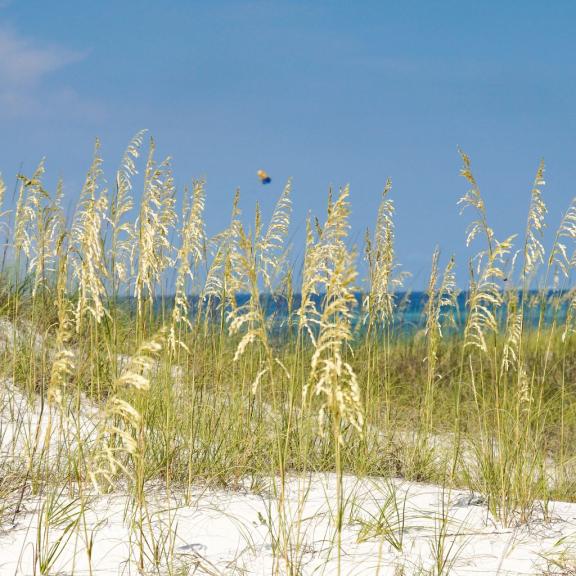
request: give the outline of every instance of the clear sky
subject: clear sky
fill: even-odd
[[[294,176],[294,234],[303,237],[306,211],[324,215],[327,187],[351,183],[353,233],[361,240],[366,226],[373,226],[380,193],[388,176],[393,179],[397,213],[398,257],[413,274],[416,289],[425,283],[435,243],[464,263],[469,254],[464,245],[464,231],[469,218],[459,216],[456,202],[467,188],[459,172],[458,145],[468,152],[487,203],[489,216],[498,238],[524,229],[531,184],[541,156],[547,161],[545,197],[550,211],[550,228],[554,228],[576,190],[576,6],[572,0],[385,1],[213,0],[147,1],[0,0],[0,170],[9,184],[21,165],[29,172],[44,154],[52,177],[64,176],[68,198],[77,197],[96,135],[102,139],[105,164],[112,175],[125,144],[138,129],[147,127],[158,142],[159,153],[173,155],[177,183],[183,185],[199,175],[207,178],[209,233],[226,225],[234,189],[239,185],[245,212],[251,214],[257,198],[268,214],[287,177]],[[274,178],[272,184],[262,188],[254,173],[262,167]]]

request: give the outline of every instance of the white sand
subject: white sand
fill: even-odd
[[[576,531],[576,504],[555,503],[552,508],[552,522],[535,519],[528,525],[504,528],[493,521],[484,505],[478,505],[468,492],[454,491],[449,495],[436,486],[395,481],[389,484],[380,479],[359,480],[349,477],[345,481],[345,493],[348,499],[342,538],[341,573],[345,575],[395,574],[402,565],[408,575],[435,563],[433,548],[441,528],[442,505],[449,497],[446,552],[451,574],[541,574],[546,564],[545,556],[561,549],[555,543]],[[190,495],[190,504],[186,505],[182,494],[177,492],[169,496],[163,491],[148,492],[149,510],[156,541],[164,540],[167,551],[172,550],[170,567],[164,554],[157,572],[147,561],[149,573],[170,573],[169,568],[188,566],[181,574],[272,574],[275,566],[285,574],[284,554],[273,557],[273,534],[278,536],[278,499],[270,495],[258,495],[245,490],[203,490],[199,488]],[[86,534],[93,537],[92,574],[137,574],[137,544],[131,546],[130,523],[123,518],[129,503],[124,495],[91,497],[85,517],[87,526],[80,523],[51,570],[55,574],[90,574],[85,542]],[[294,478],[288,482],[285,510],[288,525],[300,527],[300,532],[291,534],[288,556],[306,574],[336,574],[337,548],[334,543],[335,475],[313,474],[305,482]],[[37,531],[41,499],[28,499],[14,526],[4,526],[0,536],[0,574],[34,574],[35,554],[43,547],[37,545]],[[381,536],[359,543],[359,517],[377,516],[392,486],[401,509],[406,498],[404,530],[394,530],[395,537],[403,539],[401,550],[396,550]],[[63,531],[53,527],[48,535],[46,552]],[[392,512],[387,518],[393,524],[395,516]]]

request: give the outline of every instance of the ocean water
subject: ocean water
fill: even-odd
[[[537,326],[540,321],[547,327],[554,322],[561,325],[566,319],[569,303],[568,292],[552,291],[545,292],[531,291],[524,296],[519,292],[519,301],[524,300],[524,316],[525,326]],[[428,298],[426,292],[399,292],[394,295],[394,312],[391,325],[396,334],[411,335],[424,328],[426,320],[425,309]],[[291,307],[286,297],[282,295],[261,294],[261,304],[268,320],[271,333],[278,335],[288,331],[297,321],[296,312],[301,304],[301,294],[293,294]],[[455,307],[442,309],[442,321],[447,331],[461,331],[465,325],[468,314],[468,291],[459,292]],[[367,319],[361,303],[365,300],[365,294],[359,292],[355,294],[357,304],[352,311],[353,327],[360,334],[367,323]],[[174,296],[166,296],[155,300],[156,312],[168,315],[174,304]],[[214,300],[210,303],[202,303],[204,314],[208,308],[215,321],[220,319],[219,302]],[[189,296],[190,318],[196,318],[200,306],[200,300],[198,296]],[[506,324],[507,308],[505,303],[496,312],[497,321],[502,325]],[[251,297],[247,294],[236,294],[236,300],[239,305],[247,303]],[[321,308],[324,296],[319,294],[313,298],[317,308]],[[127,298],[123,300],[134,312],[136,308],[134,298]]]

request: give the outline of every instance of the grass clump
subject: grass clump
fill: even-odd
[[[576,500],[571,477],[576,456],[575,320],[576,293],[570,284],[576,228],[576,205],[569,206],[547,255],[542,237],[545,228],[544,165],[539,165],[529,201],[525,236],[518,249],[515,235],[499,241],[488,222],[486,208],[468,157],[462,153],[462,174],[470,187],[459,203],[474,214],[465,243],[483,243],[469,262],[469,279],[456,281],[456,261],[434,250],[427,292],[412,299],[420,306],[413,330],[401,323],[411,295],[399,292],[407,277],[397,263],[391,182],[386,183],[373,234],[367,231],[364,252],[368,273],[365,282],[357,276],[357,248],[349,244],[349,187],[329,195],[326,219],[308,218],[301,275],[290,259],[287,243],[292,209],[292,183],[288,180],[267,226],[257,205],[252,226],[247,228],[236,193],[229,226],[214,237],[207,236],[204,218],[206,183],[199,179],[179,199],[169,159],[158,161],[152,139],[145,155],[145,133],[140,131],[128,145],[110,191],[106,186],[98,142],[70,227],[62,209],[62,183],[53,194],[44,187],[45,162],[41,162],[31,176],[19,175],[15,206],[0,207],[1,228],[6,233],[0,291],[3,412],[11,412],[10,455],[0,472],[6,501],[16,493],[21,503],[27,491],[47,495],[38,534],[38,564],[45,574],[73,531],[80,531],[90,492],[128,491],[132,498],[130,517],[139,570],[161,565],[171,553],[166,532],[157,547],[147,502],[147,487],[155,483],[190,494],[199,482],[216,487],[263,486],[272,478],[281,529],[274,532],[280,570],[297,574],[301,534],[290,526],[295,514],[286,507],[287,478],[318,472],[336,472],[335,538],[339,541],[350,503],[345,492],[345,475],[398,477],[442,483],[448,498],[454,488],[467,488],[485,496],[492,514],[504,525],[527,522],[553,498]],[[404,506],[390,490],[378,514],[361,520],[360,540],[382,537],[397,551],[403,547]],[[438,573],[445,573],[455,551],[445,541],[446,523],[440,524],[434,550]],[[29,422],[16,410],[18,393],[38,409],[40,416]],[[51,522],[65,525],[65,537],[54,547],[47,540]],[[0,509],[2,520],[17,514],[21,505],[5,504]],[[0,178],[0,200],[4,201],[6,186]]]

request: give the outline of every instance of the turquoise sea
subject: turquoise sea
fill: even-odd
[[[554,322],[561,324],[565,321],[569,304],[570,294],[566,292],[554,291],[543,292],[539,291],[526,292],[524,306],[525,326],[537,326],[541,321],[543,326],[549,326]],[[428,298],[426,292],[399,292],[394,295],[394,315],[390,325],[398,334],[410,335],[422,329],[426,323],[425,309]],[[301,294],[293,294],[290,307],[285,295],[262,294],[261,304],[269,321],[269,327],[272,333],[279,335],[289,331],[289,327],[297,322],[296,313],[301,303]],[[457,297],[457,306],[443,310],[443,322],[447,331],[459,331],[464,327],[468,313],[468,292],[462,290]],[[190,315],[195,318],[200,307],[205,312],[209,310],[213,319],[220,319],[221,312],[218,301],[205,302],[200,306],[199,296],[189,296]],[[357,305],[353,311],[353,319],[354,329],[361,332],[366,323],[365,312],[361,305],[366,296],[362,293],[357,292],[356,297]],[[158,312],[162,307],[166,315],[173,307],[174,297],[165,297],[155,300],[155,307]],[[504,303],[495,314],[502,325],[506,322],[507,307]],[[235,299],[240,306],[249,301],[250,296],[246,294],[238,294]],[[314,299],[319,309],[322,305],[323,295],[317,295]],[[123,301],[128,301],[131,309],[135,311],[135,302],[132,297]],[[521,303],[523,298],[520,292],[519,297]],[[292,322],[289,316],[292,310]],[[503,293],[505,303],[507,296]]]

